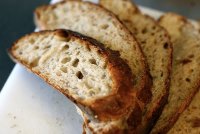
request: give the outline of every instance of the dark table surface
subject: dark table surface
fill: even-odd
[[[32,32],[35,28],[33,21],[33,12],[36,7],[40,5],[45,4],[49,2],[49,0],[0,0],[0,91],[14,66],[14,64],[9,58],[7,54],[7,50],[15,40],[27,33],[28,33]],[[153,8],[164,11],[173,11],[194,19],[200,19],[200,1],[198,0],[168,0],[164,1],[160,0],[135,0],[136,3],[145,6]]]

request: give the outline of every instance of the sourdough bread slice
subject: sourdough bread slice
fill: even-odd
[[[105,47],[114,50],[119,51],[121,58],[127,62],[133,72],[134,82],[132,83],[135,88],[132,92],[136,94],[137,99],[141,109],[144,110],[144,106],[150,101],[151,97],[151,92],[150,88],[151,84],[150,76],[149,76],[146,62],[140,47],[134,37],[112,13],[101,7],[97,5],[88,2],[74,1],[69,0],[58,3],[54,5],[43,6],[36,9],[35,14],[35,18],[36,24],[41,30],[46,29],[52,29],[61,28],[68,29],[79,32],[83,34],[91,37],[95,39],[104,44]],[[114,131],[114,127],[118,129],[123,132],[128,131],[132,131],[140,124],[141,118],[141,112],[134,109],[130,109],[128,114],[122,118],[115,120],[111,119],[110,121],[100,122],[88,119],[85,119],[87,126],[95,133],[110,133]]]
[[[172,72],[170,89],[169,94],[168,103],[165,107],[158,121],[153,129],[151,133],[166,133],[174,124],[180,115],[184,110],[191,100],[196,92],[197,92],[200,85],[200,53],[199,55],[200,49],[200,34],[198,30],[194,28],[192,24],[183,17],[172,13],[168,13],[161,17],[159,21],[159,24],[166,28],[170,35],[173,43],[174,50],[173,55],[173,59]]]
[[[134,110],[135,100],[135,95],[133,91],[132,80],[133,82],[132,74],[130,69],[126,62],[121,59],[118,52],[115,52],[104,48],[103,45],[92,39],[71,31],[61,30],[57,30],[53,31],[45,31],[31,34],[23,37],[16,42],[14,44],[9,51],[13,59],[27,67],[31,71],[39,76],[48,83],[65,95],[70,99],[77,104],[77,105],[86,115],[90,119],[101,121],[124,117],[124,115],[129,113],[130,109]]]
[[[60,28],[73,30],[95,39],[105,45],[105,47],[109,48],[113,50],[119,51],[122,59],[126,60],[131,69],[135,76],[135,80],[133,84],[140,92],[138,92],[138,99],[144,104],[150,100],[151,93],[149,87],[144,88],[145,86],[149,86],[148,69],[147,71],[146,66],[145,59],[141,51],[140,47],[133,36],[120,22],[112,13],[99,6],[89,2],[76,1],[72,0],[63,1],[52,5],[43,6],[39,7],[35,10],[35,20],[36,24],[40,30],[55,29]]]
[[[200,98],[199,100],[200,96],[200,92],[199,90],[197,94],[196,94],[188,108],[181,114],[177,121],[174,125],[169,131],[168,134],[199,134],[200,132]]]
[[[153,125],[160,114],[163,108],[167,101],[169,89],[169,78],[171,69],[172,59],[172,47],[167,31],[163,28],[152,18],[146,15],[142,14],[135,4],[128,0],[120,0],[116,1],[110,0],[100,0],[100,4],[104,7],[108,9],[117,15],[127,28],[133,33],[140,44],[148,63],[150,69],[150,73],[153,79],[152,94],[152,98],[151,102],[147,105],[145,113],[143,113],[142,128],[143,132],[138,133],[147,133]]]

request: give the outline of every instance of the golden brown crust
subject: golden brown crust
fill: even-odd
[[[151,99],[152,94],[151,93],[150,87],[152,86],[152,81],[149,73],[148,66],[144,57],[144,55],[141,49],[140,45],[138,45],[140,52],[142,58],[140,59],[142,60],[141,63],[143,63],[143,67],[141,71],[141,83],[139,88],[135,90],[138,90],[137,95],[138,98],[142,107],[148,103]],[[38,7],[35,11],[35,21],[38,26],[42,29],[45,29],[45,24],[44,24],[40,21],[40,12],[41,12],[46,9],[56,8],[58,6],[68,2],[73,2],[82,3],[82,1],[77,1],[70,0],[66,1],[62,1],[57,3],[53,5],[44,6]],[[113,22],[116,23],[117,21],[117,25],[118,25],[120,29],[122,29],[128,33],[130,33],[127,35],[132,35],[132,37],[130,37],[135,39],[133,40],[137,40],[135,38],[128,29],[123,26],[121,22],[119,26],[118,24],[118,20],[120,23],[120,21],[113,13],[106,9],[101,6],[94,4],[90,2],[84,2],[84,3],[97,9],[99,9],[99,8],[107,14],[113,18],[114,18],[115,21]]]
[[[99,120],[117,119],[124,115],[128,113],[129,109],[133,109],[135,102],[134,103],[135,91],[136,91],[132,85],[132,80],[133,80],[131,71],[127,64],[121,59],[119,58],[119,54],[116,52],[103,48],[103,45],[99,43],[95,40],[77,33],[71,31],[65,30],[56,30],[52,32],[61,37],[74,38],[87,42],[89,43],[87,43],[90,48],[90,49],[94,49],[98,50],[99,54],[106,58],[108,62],[108,68],[110,71],[111,75],[113,79],[114,87],[112,93],[108,96],[101,98],[97,99],[89,104],[86,104],[80,101],[81,100],[76,100],[69,94],[64,93],[63,89],[56,85],[52,85],[49,79],[38,72],[34,71],[31,67],[30,65],[29,65],[14,54],[15,48],[15,44],[18,44],[17,43],[25,38],[39,34],[47,34],[51,32],[52,31],[44,31],[27,35],[16,41],[9,51],[9,52],[14,59],[25,66],[34,73],[41,77],[42,78],[49,84],[62,93],[74,102],[74,103],[83,105],[85,107],[91,108],[95,116],[96,114]]]
[[[85,126],[84,130],[86,133],[89,132],[93,134],[99,134],[97,133],[106,134],[132,134],[136,133],[137,134],[135,131],[138,126],[139,123],[140,125],[141,119],[142,118],[134,118],[137,117],[141,117],[142,115],[142,114],[139,104],[136,103],[134,109],[132,109],[132,111],[126,120],[123,121],[124,124],[112,125],[112,126],[111,130],[110,128],[105,128],[107,129],[101,128],[100,130],[96,131],[95,130],[92,126],[90,126],[91,121],[83,114],[84,122],[84,126]],[[125,124],[126,124],[128,125],[124,128],[123,126],[120,126]],[[106,125],[106,121],[104,124]]]

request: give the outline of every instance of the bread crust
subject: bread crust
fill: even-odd
[[[120,125],[114,125],[113,124],[112,129],[107,129],[101,128],[98,132],[94,130],[94,128],[90,126],[90,122],[91,122],[84,114],[84,112],[82,115],[84,120],[83,129],[84,131],[82,132],[86,134],[88,133],[97,134],[101,133],[99,134],[134,134],[136,133],[135,130],[138,126],[138,125],[141,121],[141,118],[138,118],[136,121],[135,117],[140,117],[142,116],[142,112],[141,112],[139,104],[138,105],[137,103],[132,111],[130,116],[126,116],[128,117],[127,121],[127,125],[126,128],[122,129]]]
[[[112,119],[116,119],[120,118],[126,114],[128,114],[129,109],[132,109],[136,103],[134,99],[136,93],[134,88],[132,85],[132,81],[133,79],[131,71],[127,64],[119,57],[119,53],[108,49],[105,49],[102,44],[93,39],[71,31],[67,30],[57,30],[51,31],[47,30],[49,31],[36,32],[31,34],[29,34],[21,38],[13,44],[13,46],[9,49],[9,53],[14,60],[23,65],[29,70],[39,76],[44,80],[50,85],[61,92],[81,108],[86,114],[88,111],[88,109],[90,109],[97,120],[104,121]],[[32,67],[15,55],[16,44],[21,41],[22,41],[30,36],[36,36],[40,34],[48,34],[50,33],[54,33],[56,37],[57,36],[61,37],[62,38],[73,38],[81,41],[83,45],[88,45],[86,46],[90,49],[94,49],[103,57],[108,61],[108,68],[110,72],[113,79],[113,86],[112,93],[108,96],[96,99],[94,101],[88,102],[83,102],[80,100],[74,99],[71,95],[67,93],[58,85],[51,84],[50,80],[39,72],[35,71]]]

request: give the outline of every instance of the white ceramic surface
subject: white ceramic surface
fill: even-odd
[[[82,134],[82,121],[81,117],[77,113],[75,107],[66,97],[57,91],[53,89],[39,78],[33,74],[29,72],[23,67],[17,64],[14,68],[7,81],[4,86],[0,95],[0,134]],[[153,16],[157,18],[161,13],[147,8],[141,7],[142,11]],[[54,4],[57,1],[53,1]]]

